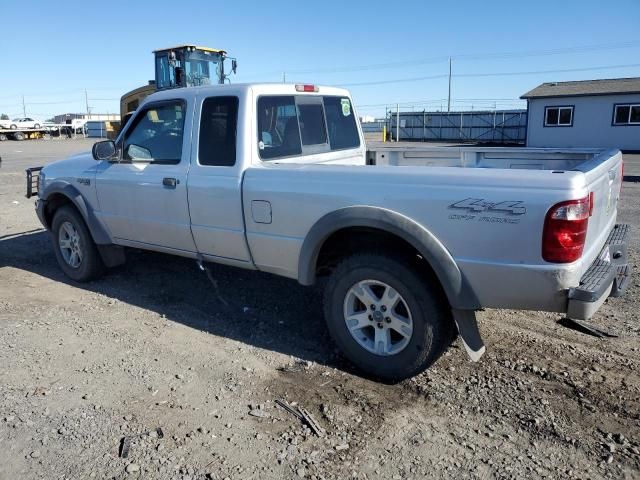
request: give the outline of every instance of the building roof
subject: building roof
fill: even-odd
[[[524,99],[537,98],[580,96],[608,95],[615,94],[640,94],[640,77],[634,77],[632,78],[624,78],[593,80],[558,82],[550,82],[544,83],[524,94],[520,98]]]

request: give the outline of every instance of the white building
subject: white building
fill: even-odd
[[[120,121],[120,114],[107,114],[93,113],[89,114],[83,113],[65,113],[65,114],[54,115],[54,122],[57,124],[65,124],[72,120],[76,119],[85,120],[108,121]]]
[[[544,83],[520,97],[528,101],[528,113],[526,145],[533,147],[611,147],[629,151],[640,151],[640,78],[611,79]]]

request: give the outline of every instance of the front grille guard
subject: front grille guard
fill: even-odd
[[[26,198],[30,198],[39,194],[40,180],[40,172],[43,167],[34,167],[26,169]]]

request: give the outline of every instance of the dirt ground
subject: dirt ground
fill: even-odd
[[[324,326],[319,292],[278,277],[214,266],[217,292],[192,261],[154,253],[127,251],[128,263],[90,284],[75,284],[63,276],[54,259],[48,234],[40,227],[31,201],[24,197],[24,169],[90,147],[90,140],[50,140],[0,143],[0,475],[0,479],[84,479],[88,478],[219,479],[307,478],[315,479],[528,478],[640,478],[640,283],[635,277],[625,297],[606,301],[594,321],[620,337],[602,340],[558,326],[559,314],[488,310],[478,314],[488,352],[477,365],[470,362],[458,341],[428,372],[394,386],[363,379],[336,353]],[[618,220],[633,224],[631,262],[638,272],[640,249],[640,183],[625,182]],[[273,402],[280,398],[307,408],[327,433],[321,438]],[[640,156],[627,156],[626,172],[633,181],[640,172]],[[128,458],[118,457],[123,436],[132,439]]]

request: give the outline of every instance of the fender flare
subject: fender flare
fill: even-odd
[[[57,180],[46,186],[44,190],[39,196],[40,200],[47,202],[50,196],[56,194],[61,194],[68,198],[81,214],[94,240],[97,245],[107,245],[112,244],[111,238],[107,231],[100,221],[96,217],[91,206],[87,204],[81,193],[72,185],[65,181]]]
[[[377,207],[365,206],[354,206],[340,209],[327,214],[318,220],[309,231],[304,241],[299,255],[298,272],[298,281],[303,285],[311,285],[315,283],[316,275],[316,266],[319,254],[324,243],[332,234],[342,229],[352,227],[366,227],[375,228],[396,235],[411,244],[431,266],[440,282],[452,308],[467,310],[475,310],[480,308],[478,300],[450,253],[432,233],[408,217],[393,211]]]

